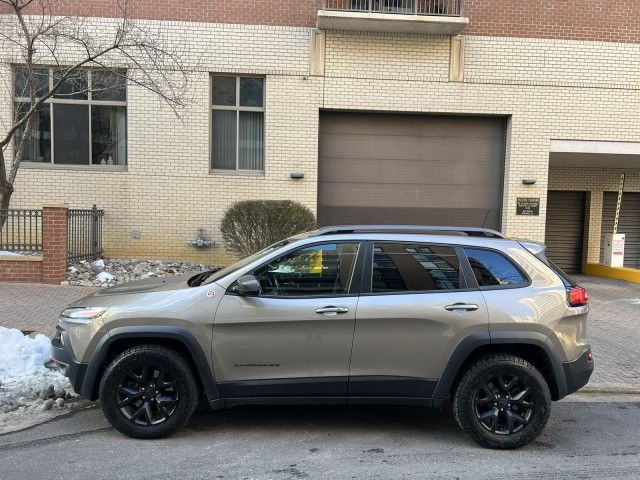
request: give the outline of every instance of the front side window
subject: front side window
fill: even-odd
[[[475,277],[480,287],[505,286],[518,286],[527,284],[527,280],[514,264],[503,255],[497,252],[489,250],[469,248],[464,249]]]
[[[264,167],[264,77],[259,77],[212,75],[212,114],[211,169],[262,171]]]
[[[420,244],[386,243],[374,243],[374,249],[371,292],[376,293],[447,290],[460,289],[460,268],[458,256],[452,247]]]
[[[262,295],[275,296],[285,296],[340,295],[349,293],[358,250],[358,243],[329,243],[310,246],[292,252],[259,268],[254,274],[260,283],[262,290]]]
[[[33,119],[31,133],[25,146],[23,160],[28,162],[51,163],[61,165],[127,165],[127,131],[126,74],[124,70],[83,69],[75,72],[64,80],[53,96],[46,100]],[[29,109],[29,92],[34,91],[37,97],[42,96],[60,80],[60,70],[52,68],[37,68],[32,76],[27,75],[24,67],[16,67],[14,71],[14,114],[17,120],[22,118]],[[22,127],[15,136],[16,143],[21,139],[24,132]],[[35,85],[28,85],[31,78]]]

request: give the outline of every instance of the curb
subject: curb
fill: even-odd
[[[635,386],[620,384],[604,384],[600,385],[596,384],[597,385],[587,385],[578,391],[580,393],[587,393],[610,394],[640,394],[640,386]]]

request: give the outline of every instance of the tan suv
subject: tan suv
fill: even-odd
[[[343,226],[324,228],[285,240],[221,270],[165,279],[150,279],[105,289],[70,306],[63,311],[51,346],[59,369],[69,377],[76,391],[90,399],[100,398],[106,416],[116,429],[132,437],[151,438],[171,435],[188,420],[201,397],[214,409],[244,404],[374,404],[411,405],[440,408],[450,404],[458,424],[480,444],[495,448],[516,448],[536,438],[548,421],[552,400],[557,400],[587,384],[593,368],[591,349],[586,340],[587,294],[545,258],[543,246],[506,238],[493,230],[466,228],[397,226]]]

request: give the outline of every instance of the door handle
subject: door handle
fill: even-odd
[[[475,311],[479,309],[478,305],[474,304],[456,303],[454,304],[448,305],[444,307],[447,311]]]
[[[326,316],[334,316],[337,314],[347,313],[350,309],[348,307],[340,306],[327,306],[325,307],[316,309],[315,312],[319,314],[323,314]]]

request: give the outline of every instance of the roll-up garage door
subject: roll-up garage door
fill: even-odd
[[[549,191],[547,198],[547,209],[545,243],[547,248],[547,256],[559,267],[567,273],[578,273],[582,272],[586,196],[586,192],[562,191]]]
[[[319,145],[318,223],[322,225],[357,224],[406,224],[483,226],[499,229],[501,221],[504,163],[505,121],[501,118],[322,112],[320,118]]]
[[[625,193],[623,194],[618,227],[618,233],[625,233],[625,245],[624,266],[634,268],[640,268],[640,193]],[[613,192],[604,192],[603,204],[601,248],[601,262],[604,262],[604,256],[605,234],[613,232],[617,200],[617,193]]]

